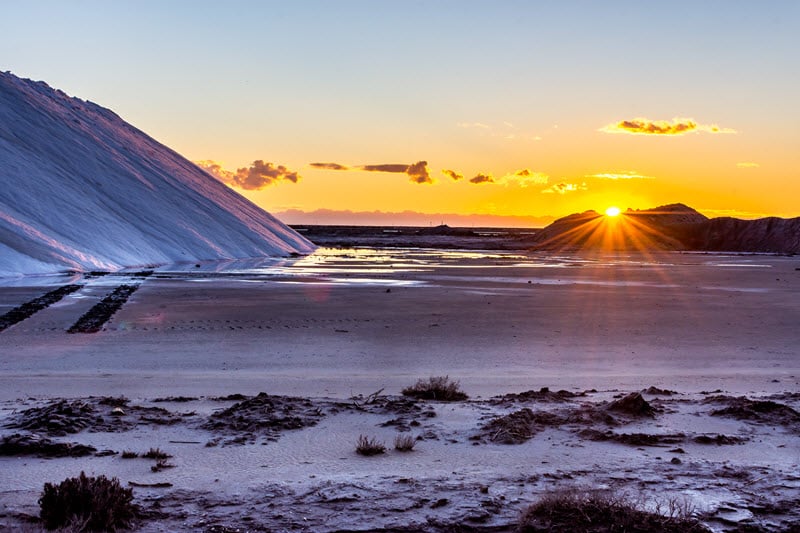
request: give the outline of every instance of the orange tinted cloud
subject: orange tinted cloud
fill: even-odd
[[[331,162],[325,163],[310,163],[310,166],[317,169],[343,171],[354,170],[359,170],[373,172],[400,173],[404,173],[408,175],[411,182],[419,184],[432,184],[433,180],[430,176],[427,166],[427,161],[419,161],[410,165],[406,164],[384,164],[364,165],[353,167]]]
[[[366,165],[358,167],[361,170],[373,172],[404,173],[408,175],[411,182],[419,184],[430,184],[434,182],[430,177],[427,167],[427,161],[419,161],[411,165],[401,164],[388,164]]]
[[[735,165],[739,168],[757,168],[761,166],[757,163],[753,162],[739,162]]]
[[[419,184],[432,184],[433,182],[429,174],[427,167],[427,161],[420,161],[407,167],[406,172],[412,182]]]
[[[283,165],[276,166],[272,163],[261,160],[255,160],[251,166],[239,168],[234,172],[226,170],[217,162],[208,160],[194,162],[200,167],[217,179],[230,186],[247,190],[259,190],[282,180],[297,183],[301,177],[295,172],[289,170]]]
[[[491,129],[491,126],[481,123],[477,122],[471,123],[464,122],[460,122],[456,125],[461,128],[472,128],[487,129]]]
[[[493,177],[491,175],[483,174],[479,174],[468,180],[474,184],[493,183],[495,182]]]
[[[349,170],[349,167],[336,163],[331,162],[323,163],[318,162],[316,163],[310,163],[310,166],[314,168],[328,170],[335,170],[340,171],[345,170]]]
[[[585,183],[579,184],[563,182],[560,182],[548,188],[541,191],[542,193],[551,194],[549,193],[566,194],[572,192],[576,192],[582,190],[587,190],[588,188]]]
[[[549,180],[549,175],[539,172],[533,172],[526,168],[527,169],[522,169],[506,175],[499,179],[499,183],[505,184],[514,183],[522,187],[527,187],[533,185],[538,185],[547,184]]]
[[[639,179],[654,179],[654,177],[640,174],[634,171],[622,171],[618,172],[614,172],[600,173],[589,175],[583,177],[590,178],[616,180]]]
[[[445,169],[441,171],[441,172],[455,181],[457,181],[463,179],[464,177],[463,175],[458,173],[455,171],[447,169]]]
[[[365,165],[358,167],[361,170],[375,172],[400,173],[405,173],[408,168],[408,164],[376,164],[374,165]]]
[[[642,135],[664,135],[669,136],[682,135],[694,132],[721,133],[736,133],[735,129],[721,128],[715,124],[707,125],[701,124],[690,118],[675,118],[671,121],[663,120],[652,120],[645,118],[636,118],[631,120],[623,120],[616,123],[607,125],[599,130],[608,133],[622,133]]]

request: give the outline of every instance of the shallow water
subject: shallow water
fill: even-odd
[[[239,277],[240,281],[260,281],[305,282],[362,285],[409,285],[394,278],[407,274],[424,274],[443,269],[477,269],[481,270],[514,269],[573,269],[582,267],[605,268],[616,270],[642,268],[668,272],[674,267],[692,265],[697,267],[723,270],[738,269],[769,269],[781,262],[792,261],[791,258],[761,255],[699,254],[686,253],[638,254],[609,254],[597,256],[571,256],[556,254],[453,250],[406,248],[319,248],[312,254],[296,258],[278,258],[272,257],[164,265],[153,268],[157,275],[180,276],[199,280],[221,277],[232,281]],[[81,282],[99,286],[111,286],[122,283],[141,268],[131,268],[99,277],[86,277],[77,273],[0,278],[0,287],[47,287]],[[614,285],[635,285],[634,281],[580,281],[560,279],[529,278],[533,282],[543,284],[598,283]],[[505,278],[496,276],[486,276],[487,281],[503,282]]]

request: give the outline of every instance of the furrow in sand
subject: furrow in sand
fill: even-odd
[[[139,288],[139,284],[124,284],[117,287],[102,300],[83,315],[66,331],[69,333],[95,333],[101,330],[104,325],[125,303],[132,294]]]
[[[62,286],[32,300],[28,301],[0,316],[0,332],[28,318],[34,314],[42,310],[59,301],[66,296],[82,288],[84,285],[74,284]]]

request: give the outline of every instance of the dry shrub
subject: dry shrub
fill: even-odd
[[[143,458],[160,460],[165,459],[173,457],[172,456],[162,451],[158,448],[150,448],[147,452],[142,455]]]
[[[415,385],[402,389],[402,395],[422,399],[445,401],[460,401],[468,399],[468,395],[460,389],[460,382],[456,381],[451,381],[448,376],[433,376],[425,380],[419,379]]]
[[[133,451],[128,450],[124,450],[121,455],[122,460],[123,459],[131,459],[136,458],[138,457],[138,453]]]
[[[122,487],[116,478],[109,479],[104,476],[88,477],[82,471],[80,476],[67,479],[58,484],[45,483],[43,492],[39,499],[40,515],[45,527],[50,530],[65,527],[78,531],[112,531],[129,528],[136,515],[138,508],[132,503],[133,497],[132,490]]]
[[[156,464],[151,466],[151,472],[159,472],[163,470],[176,467],[174,464],[170,463],[165,459],[159,459]]]
[[[394,446],[395,450],[402,452],[408,452],[413,451],[416,442],[415,438],[411,435],[405,434],[407,435],[398,435],[395,437]]]
[[[501,417],[496,418],[489,422],[484,428],[491,441],[506,444],[520,444],[529,440],[535,435],[534,423],[537,416],[527,407],[522,409]]]
[[[377,438],[369,438],[363,435],[360,435],[357,442],[356,451],[359,455],[370,456],[382,454],[385,452],[386,448],[383,442],[378,441]]]
[[[672,500],[665,504],[655,505],[655,512],[646,511],[626,497],[612,493],[596,491],[581,492],[573,491],[563,491],[546,495],[525,510],[520,520],[518,531],[526,533],[542,532],[563,533],[571,533],[581,531],[590,531],[594,533],[621,532],[628,531],[642,533],[707,533],[711,531],[691,516],[691,506],[684,502]]]

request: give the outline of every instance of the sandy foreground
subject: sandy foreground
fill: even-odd
[[[80,457],[45,458],[32,454],[0,457],[0,528],[17,528],[38,512],[37,499],[44,485],[81,473],[119,477],[146,511],[141,531],[371,531],[443,531],[457,523],[464,530],[511,531],[522,509],[543,494],[562,489],[590,487],[619,490],[650,502],[679,498],[690,503],[713,530],[723,531],[750,524],[769,532],[799,525],[800,493],[800,259],[789,257],[689,254],[570,257],[415,250],[326,250],[300,259],[160,268],[148,278],[115,275],[87,278],[47,278],[0,282],[0,314],[67,282],[84,284],[80,290],[0,333],[0,437],[87,445],[97,450]],[[127,282],[141,285],[99,333],[70,335],[64,332],[113,288]],[[419,378],[443,375],[458,380],[471,399],[453,403],[407,400],[399,392]],[[121,458],[122,451],[144,452],[157,447],[170,454],[172,467],[152,473],[153,460]],[[366,458],[354,452],[359,434],[374,437],[388,445],[386,454]],[[614,410],[611,403],[641,390],[648,409]],[[394,451],[394,437],[407,434],[417,439],[413,452]]]

